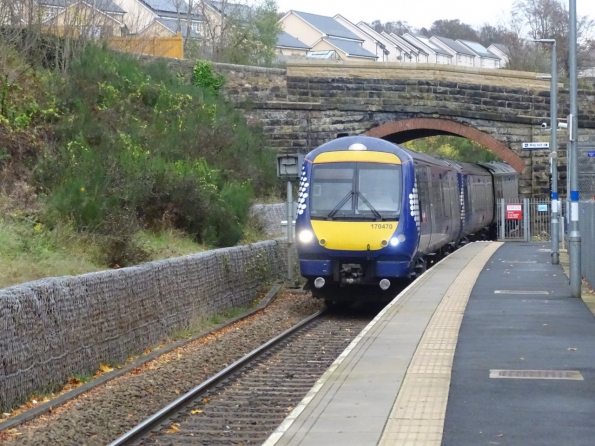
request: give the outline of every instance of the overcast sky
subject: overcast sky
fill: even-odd
[[[474,26],[479,26],[485,23],[498,23],[512,7],[514,0],[358,0],[277,0],[280,12],[286,12],[292,9],[300,11],[324,15],[333,16],[338,13],[355,23],[361,21],[370,22],[379,18],[382,22],[402,20],[406,21],[415,28],[430,27],[435,20],[444,19],[457,19]],[[579,15],[588,15],[595,20],[595,0],[577,0],[577,9]]]

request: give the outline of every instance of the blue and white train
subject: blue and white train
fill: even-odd
[[[518,193],[518,174],[505,163],[474,164],[443,160],[408,150],[385,140],[364,136],[341,137],[322,145],[308,154],[303,165],[299,191],[296,230],[300,270],[316,298],[337,299],[340,288],[358,285],[374,285],[386,290],[395,282],[416,277],[435,261],[469,241],[490,238],[495,232],[495,203],[498,198],[515,199]]]

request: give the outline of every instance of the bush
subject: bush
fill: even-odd
[[[145,65],[126,55],[111,53],[103,48],[89,46],[70,66],[67,82],[52,81],[60,113],[51,117],[56,140],[54,148],[46,153],[35,170],[35,180],[47,203],[45,223],[51,225],[67,219],[79,230],[99,234],[102,238],[107,264],[123,266],[137,262],[146,256],[146,250],[136,242],[135,233],[141,228],[159,228],[172,226],[188,233],[198,242],[219,246],[233,245],[241,239],[253,196],[275,186],[274,152],[268,149],[260,131],[247,126],[243,118],[228,104],[214,95],[222,84],[207,70],[200,71],[203,86],[185,85],[161,63]]]

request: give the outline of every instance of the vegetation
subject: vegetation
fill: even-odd
[[[495,154],[473,141],[459,137],[441,135],[414,140],[404,144],[407,148],[434,156],[449,159],[468,162],[479,162],[502,161]]]
[[[6,51],[5,77],[0,78],[0,219],[0,241],[5,241],[0,260],[4,272],[0,285],[48,274],[71,274],[107,267],[125,266],[161,256],[165,251],[175,255],[188,250],[200,250],[202,245],[217,247],[234,245],[242,239],[249,223],[249,209],[255,196],[275,188],[274,152],[268,149],[261,131],[251,127],[217,94],[223,79],[214,76],[208,63],[198,63],[191,84],[186,84],[160,61],[145,65],[128,55],[112,53],[101,47],[88,44],[70,63],[65,75],[32,65],[16,52]],[[17,273],[19,262],[40,259],[24,276]],[[162,245],[183,240],[175,250]],[[62,269],[60,258],[70,265]],[[248,237],[255,238],[254,232],[249,228]]]

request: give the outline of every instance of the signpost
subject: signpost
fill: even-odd
[[[551,143],[547,142],[531,142],[529,143],[522,143],[522,149],[525,150],[542,150],[549,149]]]
[[[506,204],[506,220],[521,220],[523,219],[523,215],[522,206],[521,204]]]

